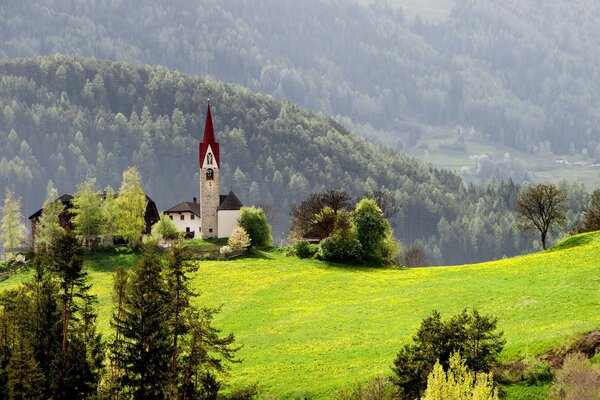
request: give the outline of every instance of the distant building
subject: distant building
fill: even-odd
[[[226,195],[219,195],[220,175],[220,159],[219,144],[215,139],[210,106],[210,102],[208,106],[203,139],[199,144],[200,184],[200,203],[194,198],[192,202],[182,202],[170,208],[165,212],[175,223],[179,231],[185,232],[187,237],[216,238],[228,238],[239,221],[240,210],[243,205],[236,195],[231,191]]]

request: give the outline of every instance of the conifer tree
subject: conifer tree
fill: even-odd
[[[113,357],[123,368],[125,372],[121,383],[131,392],[134,399],[164,399],[168,388],[169,368],[172,352],[172,343],[169,334],[168,324],[169,314],[168,306],[171,302],[161,274],[162,262],[156,248],[147,246],[144,250],[139,260],[131,272],[123,301],[121,315],[113,315],[112,325],[114,329],[120,333],[119,339],[115,339],[112,346]]]
[[[3,205],[0,208],[0,215],[1,219],[0,224],[0,244],[2,244],[5,249],[14,249],[20,247],[26,239],[26,228],[22,221],[21,206],[19,199],[15,198],[13,187],[7,187],[5,190],[5,197]]]

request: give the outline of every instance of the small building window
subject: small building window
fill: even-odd
[[[185,220],[185,216],[183,214],[180,216],[180,220]]]
[[[212,233],[213,231],[213,229],[211,228],[209,228],[209,233]]]
[[[186,227],[186,232],[189,233],[190,231],[190,227]]]
[[[169,215],[169,217],[172,221],[173,220],[173,216],[171,215]]]
[[[195,219],[195,215],[193,214],[191,214],[190,219],[193,220]]]

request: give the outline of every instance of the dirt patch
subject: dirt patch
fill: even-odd
[[[540,357],[540,360],[548,363],[554,370],[562,367],[564,359],[567,355],[578,352],[583,354],[589,358],[591,358],[597,353],[600,348],[600,331],[596,331],[585,335],[580,338],[572,345],[557,349],[545,354]]]

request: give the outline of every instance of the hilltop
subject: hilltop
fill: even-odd
[[[408,270],[342,266],[284,256],[281,252],[273,251],[256,258],[248,258],[225,262],[217,261],[197,262],[200,268],[193,278],[193,288],[202,292],[199,303],[213,306],[224,305],[216,323],[226,332],[233,332],[244,347],[239,354],[245,361],[231,369],[232,384],[259,383],[264,395],[290,398],[303,395],[329,399],[338,389],[379,374],[390,374],[389,367],[401,345],[407,342],[421,320],[436,308],[446,317],[466,307],[476,307],[485,313],[496,316],[508,342],[501,358],[508,360],[541,354],[600,327],[599,299],[600,289],[600,232],[572,237],[549,251],[493,262],[452,267],[418,268]],[[87,267],[100,307],[99,328],[106,333],[109,328],[111,275],[117,265],[131,266],[137,257],[130,253],[98,252],[87,258]],[[9,289],[33,273],[22,272],[0,283],[0,289]]]
[[[451,264],[480,261],[523,253],[533,250],[531,235],[519,233],[514,224],[513,212],[519,186],[511,182],[492,182],[484,186],[465,186],[457,174],[431,166],[408,156],[371,144],[331,118],[291,103],[253,92],[242,87],[155,66],[137,65],[72,57],[56,56],[0,61],[0,143],[0,186],[14,185],[17,196],[22,197],[24,214],[29,215],[41,207],[50,179],[61,193],[72,193],[88,174],[96,176],[99,186],[117,188],[122,171],[132,164],[138,167],[145,190],[161,211],[182,200],[191,201],[199,192],[199,164],[197,151],[206,110],[206,98],[211,97],[216,138],[222,145],[221,188],[234,190],[244,205],[267,204],[274,209],[274,234],[277,239],[286,238],[289,226],[288,215],[290,206],[305,199],[311,192],[340,188],[356,198],[374,190],[389,190],[403,210],[394,222],[396,235],[407,247],[418,241],[429,253],[433,262]],[[572,198],[583,200],[570,203],[571,214],[575,220],[585,204],[584,188],[574,187],[579,193]]]

